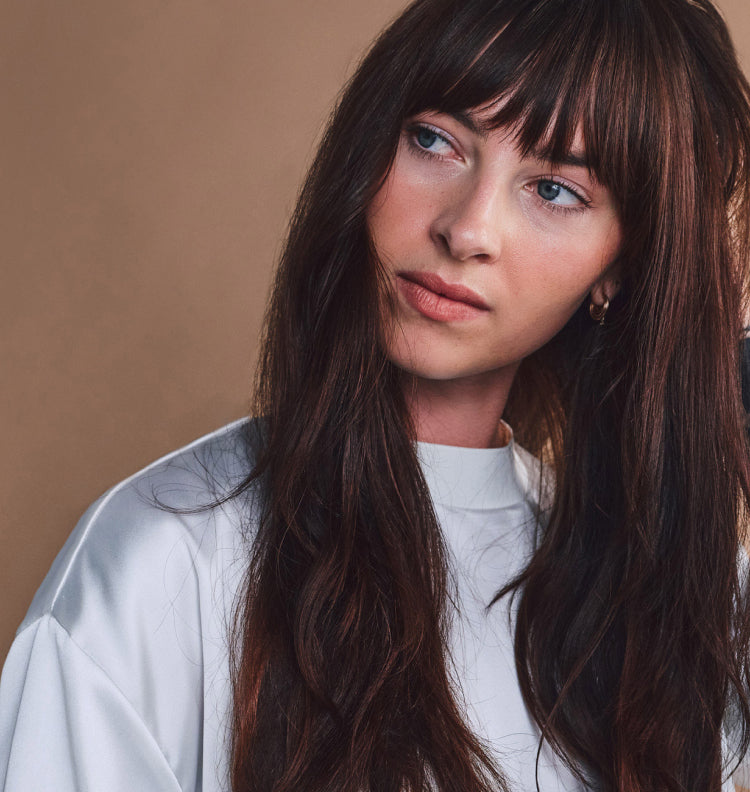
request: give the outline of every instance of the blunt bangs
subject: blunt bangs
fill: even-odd
[[[673,51],[663,40],[665,28],[671,38],[676,25],[662,10],[658,22],[649,15],[660,13],[639,0],[497,0],[477,3],[446,3],[429,34],[425,31],[423,53],[417,65],[421,75],[414,80],[407,102],[407,116],[428,109],[451,113],[497,107],[486,126],[513,128],[522,151],[559,163],[569,154],[577,133],[582,135],[585,157],[590,170],[599,182],[610,188],[622,208],[624,196],[643,189],[658,171],[658,157],[668,146],[670,122],[668,75],[686,71]]]

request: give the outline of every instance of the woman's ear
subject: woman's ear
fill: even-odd
[[[590,294],[589,312],[592,319],[600,324],[604,324],[606,314],[609,308],[610,302],[618,292],[620,288],[619,274],[609,271],[597,281],[592,288]]]
[[[621,287],[621,282],[618,273],[613,273],[609,272],[595,283],[591,290],[590,295],[591,302],[595,305],[600,306],[607,304],[616,296]]]

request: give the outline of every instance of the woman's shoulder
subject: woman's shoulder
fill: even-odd
[[[6,776],[9,789],[44,788],[126,788],[173,789],[220,788],[216,779],[223,778],[223,728],[229,705],[228,640],[235,596],[245,570],[245,540],[252,541],[254,497],[252,488],[242,497],[227,498],[252,470],[254,438],[259,430],[253,421],[236,422],[160,459],[108,491],[88,509],[59,554],[37,594],[10,650],[0,685],[0,778]],[[130,751],[122,753],[123,740],[127,741]]]
[[[37,593],[19,632],[45,616],[51,616],[85,652],[100,653],[106,645],[105,635],[142,636],[145,646],[154,635],[183,621],[192,625],[201,610],[222,608],[242,557],[243,540],[252,529],[253,492],[222,502],[252,469],[255,422],[244,420],[231,424],[163,457],[109,490],[89,507],[63,547]]]

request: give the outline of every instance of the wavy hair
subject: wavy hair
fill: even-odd
[[[722,774],[722,729],[728,727],[738,757],[749,743],[748,596],[737,563],[750,485],[739,372],[750,214],[750,96],[721,16],[707,0],[417,0],[378,38],[340,98],[294,212],[270,303],[256,385],[256,414],[263,415],[261,451],[245,486],[261,485],[265,507],[253,541],[247,582],[237,615],[233,651],[232,788],[236,792],[507,789],[502,773],[464,722],[454,698],[446,654],[448,582],[445,547],[418,462],[400,372],[388,362],[381,339],[382,274],[367,231],[366,210],[391,165],[404,121],[425,108],[454,113],[495,103],[494,126],[514,129],[519,146],[560,160],[580,129],[592,172],[615,196],[624,235],[618,261],[623,283],[602,327],[590,321],[583,306],[557,336],[522,363],[505,412],[519,441],[555,472],[554,503],[538,528],[537,551],[517,581],[498,581],[499,596],[517,596],[516,659],[521,690],[543,736],[584,782],[607,792],[717,792]]]

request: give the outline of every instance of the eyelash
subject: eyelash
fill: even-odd
[[[573,186],[558,176],[552,175],[537,178],[532,184],[534,188],[534,194],[539,200],[543,204],[552,211],[561,213],[578,212],[582,212],[589,208],[592,202],[586,198]],[[572,206],[555,204],[549,201],[544,200],[535,190],[541,182],[547,182],[555,184],[561,187],[571,194],[579,201],[579,205]]]
[[[534,194],[541,204],[551,211],[563,214],[585,211],[591,205],[591,201],[583,196],[575,187],[555,175],[548,175],[536,179],[531,184],[534,188]],[[406,127],[407,140],[412,151],[423,158],[431,160],[440,159],[441,155],[424,148],[417,141],[417,136],[421,131],[426,131],[436,136],[439,140],[453,148],[454,146],[451,140],[435,128],[425,123],[416,123]],[[535,190],[541,182],[548,182],[558,185],[573,195],[581,203],[577,206],[559,205],[543,199]]]
[[[454,146],[451,140],[435,128],[429,125],[422,123],[415,123],[406,128],[407,138],[411,148],[416,153],[428,159],[439,159],[441,155],[423,148],[417,141],[417,136],[420,132],[425,131],[435,135],[440,140],[453,148]]]

